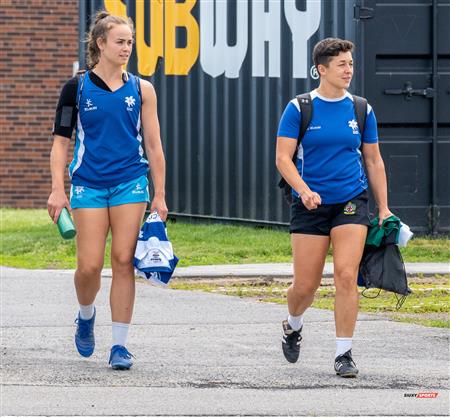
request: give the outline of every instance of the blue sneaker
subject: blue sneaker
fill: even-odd
[[[135,357],[123,346],[119,345],[112,346],[110,355],[109,362],[114,370],[126,370],[130,369],[133,364],[131,357]]]
[[[96,315],[96,311],[94,308],[94,313],[92,318],[88,320],[81,319],[78,313],[78,318],[74,321],[77,325],[77,329],[75,335],[75,343],[78,351],[81,356],[85,357],[89,357],[93,354],[95,346],[94,327],[95,319]]]

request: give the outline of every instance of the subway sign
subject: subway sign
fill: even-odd
[[[295,0],[238,0],[231,2],[224,0],[186,0],[182,3],[175,0],[130,0],[135,11],[135,17],[137,68],[140,75],[151,76],[156,72],[158,59],[164,59],[165,75],[186,76],[198,60],[202,71],[214,78],[221,76],[237,79],[245,59],[251,62],[251,73],[253,77],[280,77],[282,65],[289,65],[281,60],[281,49],[287,47],[292,48],[292,77],[303,79],[308,78],[308,40],[319,28],[321,16],[321,0],[304,0],[304,10],[297,9]],[[112,14],[127,17],[127,6],[119,0],[104,0],[105,9]],[[229,43],[229,14],[227,10],[234,6],[235,30],[233,45]],[[282,25],[287,25],[293,41],[288,45],[283,45],[281,35]],[[181,48],[176,42],[176,35],[179,30],[184,31],[186,42]],[[197,5],[199,18],[194,17],[193,9]]]

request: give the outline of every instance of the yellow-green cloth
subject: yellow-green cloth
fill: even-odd
[[[371,222],[366,240],[366,245],[371,245],[379,247],[383,243],[385,243],[387,237],[391,243],[398,243],[398,238],[401,225],[400,219],[393,215],[385,219],[384,219],[381,226],[379,226],[379,216],[375,217]]]

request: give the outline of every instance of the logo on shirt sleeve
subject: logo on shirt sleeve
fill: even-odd
[[[128,96],[126,97],[125,98],[125,102],[127,105],[127,110],[129,111],[133,111],[134,106],[136,101],[134,97],[132,96]]]
[[[353,119],[348,122],[348,126],[352,129],[353,134],[359,134],[359,130],[357,121],[354,119]]]

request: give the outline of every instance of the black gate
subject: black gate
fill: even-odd
[[[355,17],[359,19],[359,45],[363,45],[362,60],[363,67],[362,91],[374,108],[378,123],[381,148],[388,176],[390,208],[417,231],[431,233],[448,233],[450,229],[450,178],[449,174],[450,148],[450,0],[362,0],[355,10]]]

